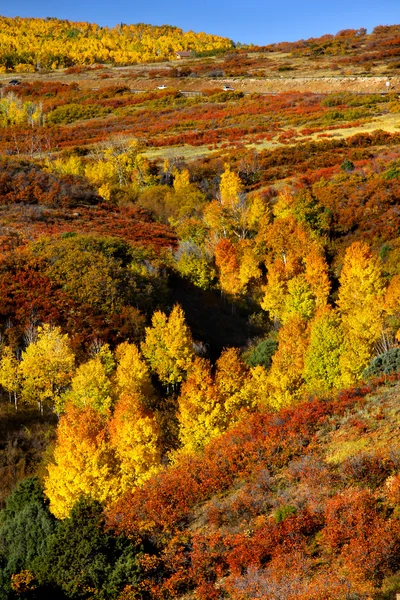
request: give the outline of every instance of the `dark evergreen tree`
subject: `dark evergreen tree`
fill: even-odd
[[[140,549],[124,538],[114,537],[111,531],[106,530],[102,506],[99,502],[83,497],[73,507],[70,517],[61,522],[49,541],[46,555],[41,562],[36,563],[35,573],[41,586],[51,586],[55,590],[61,590],[67,599],[114,599],[127,584],[135,585],[139,580],[139,569],[136,557]]]
[[[50,514],[38,477],[23,480],[7,500],[6,507],[0,514],[0,600],[8,600],[14,597],[11,587],[11,576],[25,570],[33,571],[35,563],[41,561],[46,553],[49,538],[55,531],[57,526],[55,518]]]

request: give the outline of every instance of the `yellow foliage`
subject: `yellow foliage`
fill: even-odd
[[[292,215],[293,211],[294,199],[289,189],[290,188],[285,187],[279,194],[276,202],[273,207],[272,211],[276,219],[283,219],[288,217]]]
[[[72,403],[66,406],[66,412],[61,416],[57,430],[57,441],[54,453],[54,464],[48,465],[48,474],[45,480],[45,492],[50,501],[50,510],[59,519],[63,519],[69,516],[71,508],[81,495],[89,495],[93,498],[108,505],[120,495],[118,464],[109,443],[106,424],[98,411],[91,407],[79,408]]]
[[[248,396],[252,398],[252,402],[260,409],[268,407],[268,408],[273,407],[270,403],[270,399],[269,395],[271,391],[271,387],[269,383],[268,373],[264,367],[260,365],[250,368],[250,376],[246,381],[244,393]]]
[[[219,281],[221,289],[224,293],[234,296],[240,294],[242,287],[240,276],[240,268],[237,249],[231,242],[229,239],[221,239],[215,247],[215,262],[219,272]]]
[[[102,146],[97,149],[97,158],[85,164],[84,173],[87,179],[97,187],[100,195],[107,200],[111,200],[112,188],[115,186],[119,188],[128,186],[136,191],[144,186],[156,183],[150,172],[150,165],[148,159],[140,153],[141,149],[140,143],[137,140],[129,141],[122,137],[115,137]]]
[[[383,323],[384,283],[381,273],[381,260],[372,254],[368,245],[361,242],[356,242],[347,249],[340,278],[338,305],[340,310],[344,335],[344,351],[339,359],[342,373],[342,386],[348,386],[353,385],[361,378],[363,370],[367,367],[371,358],[374,345],[381,335]]]
[[[60,328],[46,324],[38,328],[37,340],[29,345],[23,353],[20,368],[23,378],[22,396],[24,401],[28,403],[38,402],[41,407],[44,402],[55,401],[59,398],[61,392],[70,382],[74,370],[75,358],[69,344],[69,340],[67,335],[62,334]]]
[[[106,368],[102,361],[100,353],[95,356],[95,357],[84,363],[79,366],[71,382],[71,389],[58,404],[57,407],[60,413],[66,400],[74,403],[77,407],[82,408],[90,407],[96,410],[101,414],[108,415],[112,405],[111,390],[111,383],[107,375]]]
[[[35,72],[35,68],[32,64],[24,63],[20,63],[14,66],[14,71],[18,73],[33,73]]]
[[[229,223],[221,205],[216,199],[211,202],[206,204],[203,213],[203,217],[206,224],[210,229],[218,235],[222,235],[225,237],[227,236],[229,229]]]
[[[322,308],[326,305],[330,290],[330,284],[328,272],[328,266],[324,257],[314,245],[305,257],[305,278],[309,284],[313,293],[315,300],[315,305],[316,309]]]
[[[304,228],[291,217],[287,217],[278,220],[266,228],[263,234],[271,250],[266,262],[268,271],[267,284],[263,287],[264,297],[261,303],[262,308],[268,311],[273,318],[285,323],[296,314],[303,319],[310,320],[317,310],[325,306],[328,298],[330,287],[328,272],[328,267],[321,248],[315,241],[310,239]]]
[[[10,93],[0,99],[0,127],[6,127],[12,125],[19,125],[28,124],[33,126],[39,123],[42,117],[42,112],[41,105],[30,102],[24,102],[12,93]]]
[[[229,39],[203,33],[185,32],[176,27],[166,26],[152,26],[141,23],[136,25],[119,25],[113,28],[101,28],[95,24],[83,22],[74,22],[52,18],[40,19],[12,18],[0,17],[0,63],[4,64],[11,57],[15,64],[28,61],[33,64],[39,63],[40,67],[53,70],[74,64],[89,65],[97,62],[119,64],[127,64],[175,59],[175,51],[191,49],[195,52],[216,49],[228,49],[232,47],[232,43]]]
[[[384,307],[387,314],[389,315],[398,317],[400,314],[400,275],[395,275],[390,281],[385,294],[384,301]]]
[[[170,163],[168,158],[167,157],[164,161],[163,166],[163,173],[168,173],[170,170]]]
[[[258,193],[248,199],[248,211],[246,216],[247,220],[248,227],[252,230],[257,231],[261,226],[265,226],[269,224],[271,220],[271,209],[268,203],[264,201]]]
[[[261,197],[257,194],[253,196],[247,196],[242,193],[242,185],[239,176],[235,173],[231,171],[229,165],[225,165],[225,170],[221,177],[220,190],[220,202],[216,201],[207,204],[203,212],[205,221],[217,238],[222,236],[228,237],[233,243],[248,238],[256,232],[261,226],[265,226],[270,220],[270,209],[268,204],[263,201]]]
[[[224,172],[221,176],[220,187],[220,196],[222,205],[232,209],[238,204],[239,200],[239,196],[242,190],[242,185],[239,176],[234,172],[230,170],[230,165],[226,163]]]
[[[176,178],[174,184],[174,190],[169,191],[165,196],[165,207],[167,212],[170,216],[169,221],[172,225],[175,219],[182,219],[199,213],[205,202],[205,196],[201,190],[194,184],[190,184],[188,180],[186,184],[184,179],[176,183]]]
[[[139,394],[147,398],[153,397],[154,391],[151,382],[150,375],[148,367],[136,345],[125,342],[118,346],[115,352],[115,356],[118,362],[115,377],[116,386],[119,394],[126,394],[130,395]]]
[[[174,177],[173,186],[175,191],[178,192],[182,191],[190,185],[190,181],[189,172],[186,168],[181,172],[175,169],[173,172]]]
[[[20,364],[11,348],[7,346],[2,351],[0,363],[0,384],[8,393],[13,395],[16,408],[17,408],[17,400],[22,384],[22,374],[20,368]]]
[[[193,349],[193,342],[190,330],[185,321],[183,310],[179,305],[175,305],[168,318],[162,311],[157,311],[153,314],[152,321],[152,327],[146,328],[146,336],[145,341],[141,345],[141,349],[145,357],[148,361],[153,371],[157,373],[161,381],[166,385],[180,383],[184,378],[186,373],[192,362],[194,354]]]
[[[212,438],[221,434],[224,429],[224,411],[218,391],[214,385],[211,374],[211,366],[207,360],[196,357],[193,362],[188,374],[188,378],[182,385],[178,403],[179,439],[182,449],[176,454],[190,452],[199,452]]]
[[[88,163],[85,166],[84,173],[86,178],[97,187],[100,195],[108,201],[110,198],[111,185],[115,182],[117,176],[115,166],[110,162],[99,160],[94,162]]]
[[[239,352],[236,348],[230,348],[223,351],[216,364],[215,383],[217,389],[223,403],[224,417],[225,428],[241,419],[243,410],[250,411],[254,410],[255,406],[254,398],[252,394],[247,394],[248,390],[245,385],[249,372],[247,367],[240,357]]]
[[[70,155],[67,159],[57,158],[55,160],[47,162],[47,167],[50,171],[57,172],[62,174],[81,175],[85,175],[85,169],[82,161],[80,157],[75,155]]]
[[[277,319],[282,316],[285,304],[287,289],[286,281],[278,269],[271,269],[268,274],[268,281],[267,285],[262,287],[264,295],[261,306],[265,311],[269,312],[271,316]]]
[[[287,281],[287,292],[285,300],[284,307],[281,318],[282,323],[286,323],[291,318],[296,315],[305,320],[310,320],[314,313],[315,307],[315,302],[311,287],[304,275],[299,275]]]
[[[114,413],[109,425],[111,444],[119,461],[119,485],[122,493],[136,485],[140,485],[159,470],[161,457],[159,446],[159,437],[160,433],[155,418],[152,413],[144,408],[145,400],[137,393],[128,393],[124,392],[120,397],[116,405]]]
[[[311,392],[321,394],[329,392],[333,389],[340,387],[340,357],[343,351],[343,332],[340,318],[336,311],[327,307],[319,312],[311,324],[310,343],[305,356],[305,366],[303,374],[306,384],[307,389]]]
[[[33,591],[37,588],[37,580],[34,574],[28,570],[23,570],[18,573],[12,574],[11,577],[11,589],[19,595],[24,595]]]
[[[176,263],[175,263],[177,271],[184,277],[188,278],[192,283],[202,289],[206,289],[210,288],[216,275],[215,269],[213,267],[205,252],[197,246],[188,242],[181,242],[175,256]]]
[[[247,291],[247,287],[251,280],[258,280],[261,276],[261,271],[259,267],[259,259],[254,250],[253,244],[248,240],[241,240],[238,242],[239,254],[239,276],[242,294]]]
[[[298,401],[301,397],[303,382],[304,359],[309,341],[309,334],[307,323],[298,316],[294,316],[279,330],[278,339],[278,348],[272,358],[272,365],[268,375],[268,382],[270,386],[270,391],[268,395],[268,403],[275,409],[290,405]]]

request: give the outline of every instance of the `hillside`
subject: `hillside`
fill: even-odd
[[[258,415],[210,445],[202,458],[188,458],[150,482],[140,491],[125,496],[108,514],[109,523],[118,531],[141,537],[152,551],[143,561],[148,560],[153,566],[146,582],[155,597],[188,598],[258,598],[313,599],[370,598],[391,599],[398,586],[400,529],[398,520],[399,502],[399,446],[398,442],[399,386],[396,382],[383,387],[366,387],[343,392],[335,399],[309,402],[275,415]]]
[[[87,65],[102,63],[125,64],[170,59],[179,51],[208,52],[232,48],[232,43],[229,39],[203,33],[185,32],[176,27],[166,25],[159,27],[145,24],[129,25],[122,23],[115,28],[101,27],[95,24],[83,22],[72,22],[55,18],[37,19],[0,17],[0,42],[1,46],[0,64],[4,69],[14,69],[18,72],[33,72],[37,69],[52,70],[62,67],[70,67],[76,64]]]
[[[279,93],[289,91],[321,93],[334,92],[383,93],[389,91],[385,82],[390,81],[390,90],[400,91],[398,74],[400,38],[398,25],[375,27],[369,35],[364,28],[350,29],[306,40],[261,46],[234,46],[231,41],[214,35],[186,33],[176,27],[122,24],[114,29],[102,28],[90,23],[76,23],[54,19],[8,19],[3,17],[0,62],[3,67],[3,81],[7,81],[7,73],[16,73],[25,81],[46,81],[63,80],[67,83],[77,82],[84,88],[103,87],[110,84],[103,79],[113,79],[113,85],[126,85],[137,90],[152,90],[157,80],[171,88],[187,91],[204,91],[225,85],[232,85],[239,90],[248,93]],[[176,61],[176,52],[190,50],[193,54]]]
[[[87,597],[83,590],[91,590],[95,597],[120,598],[202,598],[313,600],[329,599],[392,600],[399,584],[399,464],[400,450],[398,442],[399,384],[394,378],[388,382],[342,392],[337,398],[309,401],[276,414],[255,415],[208,446],[203,455],[183,457],[177,465],[164,470],[138,490],[128,493],[107,512],[107,524],[103,521],[96,505],[81,504],[56,528],[35,480],[26,480],[9,499],[0,529],[7,550],[4,574],[9,573],[12,563],[27,568],[13,584],[18,597],[51,598]],[[24,530],[42,539],[41,550],[34,551],[29,540],[24,553],[18,545],[25,539]],[[115,547],[107,527],[120,534],[119,549]],[[41,525],[31,519],[35,513],[41,514]],[[91,562],[85,562],[86,548],[90,548]],[[84,543],[77,531],[78,526],[84,534]],[[18,542],[8,535],[12,528]],[[8,598],[4,587],[1,597]]]
[[[229,40],[165,26],[125,25],[112,29],[68,21],[0,18],[0,311],[0,600],[225,600],[391,600],[400,587],[400,520],[398,418],[400,358],[400,110],[396,56],[400,49],[399,26],[378,26],[369,34],[361,28],[292,43],[234,48]],[[192,55],[176,60],[176,49],[191,49]]]

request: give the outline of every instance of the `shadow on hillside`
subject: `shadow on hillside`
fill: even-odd
[[[57,418],[54,413],[41,416],[38,410],[28,408],[15,412],[14,406],[4,398],[0,398],[0,509],[3,508],[5,499],[15,488],[18,482],[40,471],[40,465],[48,448],[54,441]]]
[[[245,346],[249,338],[263,334],[261,329],[249,324],[249,316],[257,310],[256,305],[233,302],[228,298],[221,296],[220,292],[210,290],[204,291],[184,280],[175,277],[170,279],[170,298],[171,304],[179,303],[184,310],[187,322],[191,329],[194,339],[203,342],[207,349],[207,356],[213,361],[219,357],[223,348]]]

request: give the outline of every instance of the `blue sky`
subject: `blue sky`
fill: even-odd
[[[327,2],[323,0],[192,0],[183,1],[165,0],[135,1],[131,0],[0,0],[0,16],[44,17],[49,16],[72,20],[95,22],[102,26],[115,26],[118,22],[131,23],[143,22],[158,25],[165,24],[176,25],[185,30],[203,31],[225,36],[236,42],[263,44],[281,41],[291,41],[311,37],[317,37],[325,33],[335,33],[342,29],[366,27],[369,31],[376,25],[400,23],[400,0],[333,0]]]

